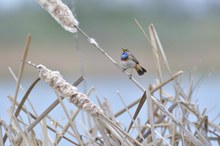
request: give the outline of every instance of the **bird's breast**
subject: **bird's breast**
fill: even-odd
[[[132,60],[128,60],[124,61],[122,59],[121,64],[122,66],[126,68],[131,68],[135,67],[136,63]]]

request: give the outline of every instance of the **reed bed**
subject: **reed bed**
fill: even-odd
[[[146,39],[151,45],[154,57],[154,60],[157,71],[157,84],[150,83],[148,88],[144,88],[135,78],[130,76],[128,72],[121,72],[127,75],[129,80],[135,84],[143,93],[142,97],[136,99],[129,104],[126,104],[123,97],[118,90],[117,94],[122,104],[121,110],[114,113],[107,99],[103,102],[97,97],[98,105],[94,103],[89,97],[94,90],[93,88],[87,93],[78,92],[77,86],[85,79],[81,77],[72,84],[66,81],[58,71],[52,71],[42,64],[36,65],[26,60],[28,53],[31,40],[31,34],[27,35],[23,56],[21,59],[20,69],[17,77],[10,68],[10,71],[17,84],[14,96],[8,96],[12,105],[10,108],[10,122],[6,123],[4,119],[0,119],[0,146],[8,144],[14,146],[20,145],[24,146],[29,145],[37,146],[44,145],[59,145],[61,140],[65,140],[69,145],[86,146],[138,146],[153,145],[176,146],[180,145],[189,146],[209,146],[214,142],[220,144],[220,126],[210,120],[206,109],[201,113],[198,108],[197,104],[192,101],[192,93],[194,88],[193,81],[190,82],[187,93],[183,88],[177,78],[182,78],[183,71],[173,72],[170,66],[164,50],[158,36],[155,28],[153,24],[149,26],[149,35],[136,19],[135,21],[138,27],[143,33]],[[100,47],[96,40],[87,35],[79,26],[79,22],[72,14],[68,7],[59,0],[36,0],[65,30],[75,34],[77,31],[85,37],[91,45],[108,58],[118,69],[123,70],[119,64]],[[33,106],[30,110],[24,106],[26,102],[32,105],[28,98],[30,98],[30,94],[40,80],[48,84],[57,95],[57,99],[44,111],[39,116]],[[25,67],[32,67],[39,76],[30,86],[26,91],[20,103],[16,102],[19,90],[24,90],[21,84],[22,77]],[[59,103],[61,110],[63,110],[68,121],[66,124],[62,124],[49,115]],[[128,114],[130,123],[128,127],[123,127],[121,123],[117,118],[124,114]],[[137,121],[142,118],[138,116],[140,112],[147,104],[147,113],[145,119],[148,119],[143,123]],[[76,110],[72,114],[63,101],[67,99],[71,103],[76,106]],[[164,87],[169,85],[173,85],[174,94],[167,92]],[[79,116],[79,113],[84,113],[89,122],[83,122],[85,118]],[[43,134],[40,139],[36,133],[41,129]],[[134,107],[136,107],[134,115],[129,110]],[[168,73],[169,77],[164,78],[163,73]],[[21,112],[25,114],[26,118],[20,116]],[[42,128],[36,128],[37,124]],[[190,117],[194,117],[193,121]],[[77,119],[81,122],[76,122]],[[59,127],[59,132],[56,128]],[[49,123],[52,122],[53,126]],[[81,123],[81,125],[76,124]]]

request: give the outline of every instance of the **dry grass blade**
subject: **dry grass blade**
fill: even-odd
[[[68,122],[64,127],[61,133],[61,135],[57,135],[54,143],[56,145],[59,143],[62,137],[67,131],[71,124],[73,122],[80,111],[80,109],[78,109],[72,114],[71,119],[71,121],[68,121]],[[91,88],[87,94],[89,96],[92,92],[94,89],[95,88]]]
[[[152,31],[150,31],[151,29],[149,28],[150,36],[150,40],[154,56],[154,60],[158,76],[159,80],[159,84],[163,83],[162,82],[162,74],[160,60],[158,52],[158,49],[156,40]],[[159,89],[160,97],[160,101],[162,98],[162,89]]]
[[[145,95],[147,99],[148,111],[148,116],[150,120],[149,119],[151,128],[149,129],[151,129],[151,133],[152,141],[154,146],[158,146],[157,145],[155,134],[155,132],[154,123],[155,125],[154,121],[154,117],[153,112],[154,114],[153,109],[152,100],[150,96],[151,96],[150,91],[148,91],[147,94],[147,96]]]
[[[11,128],[8,126],[7,125],[3,120],[0,120],[0,125],[2,125],[4,129],[6,134],[9,139],[11,145],[14,146],[16,145],[11,131]]]
[[[125,107],[127,112],[130,117],[132,122],[131,121],[130,126],[128,130],[129,131],[130,131],[132,125],[135,124],[135,126],[138,132],[138,134],[142,139],[143,137],[140,130],[139,129],[136,124],[134,120],[134,118],[135,120],[138,114],[134,115],[136,116],[135,119],[133,115],[133,118],[130,112],[126,106],[125,102],[122,97],[119,93],[119,90],[117,93],[120,99]],[[128,132],[127,132],[128,135],[130,133]]]
[[[156,30],[153,24],[151,24],[149,28],[149,30],[152,34],[155,39],[158,46],[158,50],[160,57],[161,58],[163,62],[165,67],[166,67],[167,70],[170,75],[171,76],[172,76],[172,72],[171,70],[167,59],[163,48],[159,38],[157,34]],[[174,79],[175,83],[175,87],[177,91],[178,90],[182,96],[182,97],[186,99],[187,97],[187,96],[182,89],[179,84],[176,80],[177,79]]]
[[[142,97],[133,101],[132,103],[127,105],[118,92],[120,98],[124,107],[115,114],[106,98],[103,103],[95,93],[98,104],[93,103],[86,94],[86,85],[84,93],[78,91],[77,85],[83,80],[83,77],[79,78],[77,82],[73,85],[66,81],[58,71],[52,71],[42,64],[36,65],[30,62],[26,62],[31,40],[31,36],[27,35],[24,51],[17,78],[9,67],[9,69],[16,81],[16,88],[15,95],[10,98],[12,104],[10,107],[10,123],[6,125],[4,121],[0,119],[0,146],[4,146],[8,135],[8,142],[11,146],[24,145],[42,146],[59,145],[62,138],[67,139],[72,145],[83,146],[141,146],[146,145],[155,146],[159,145],[174,146],[184,145],[191,146],[210,146],[212,141],[220,143],[219,137],[220,126],[209,121],[207,109],[201,112],[196,104],[192,102],[192,97],[195,86],[190,75],[188,88],[182,87],[177,77],[184,73],[180,71],[175,74],[172,72],[165,53],[153,23],[148,28],[149,33],[148,35],[138,21],[135,18],[135,22],[151,46],[153,53],[157,77],[156,85],[151,83],[148,90],[138,82],[135,78],[131,77],[128,71],[122,72],[143,92]],[[72,33],[79,31],[87,40],[90,44],[100,52],[119,69],[123,71],[123,67],[110,56],[94,39],[89,36],[79,27],[79,23],[73,15],[70,9],[60,0],[36,0],[64,29]],[[39,117],[28,98],[30,93],[40,79],[46,82],[56,92],[57,98]],[[35,80],[25,93],[20,103],[17,102],[19,93],[22,88],[21,81],[25,67],[24,63],[31,65],[38,71],[39,79]],[[59,103],[64,111],[69,122],[64,126],[57,120],[48,115]],[[68,108],[63,101],[65,97],[78,108],[70,117]],[[148,116],[144,124],[142,124],[144,117],[136,120],[141,111],[147,99],[147,110]],[[126,112],[127,112],[132,122],[126,124],[119,121],[115,118]],[[40,122],[43,134],[39,140],[35,132],[39,128],[35,125],[39,124]],[[86,112],[81,112],[83,115],[80,120],[80,124],[76,125],[75,120],[81,117],[76,117],[81,110]],[[173,81],[171,92],[168,92],[164,86]],[[136,105],[138,104],[133,116],[130,112],[129,109]],[[49,134],[48,129],[55,133],[56,139],[51,138]],[[53,129],[47,124],[46,117],[50,120],[54,127]],[[169,79],[164,81],[164,70],[168,73]],[[23,104],[27,101],[30,105],[30,109]],[[70,134],[71,140],[65,136],[66,133]],[[4,133],[6,138],[2,138],[2,127]],[[21,110],[26,113],[20,115]],[[67,131],[70,126],[72,131]],[[79,55],[81,62],[83,58]]]
[[[172,114],[163,107],[164,106],[159,103],[154,96],[151,96],[152,99],[165,115],[166,115],[171,119],[173,120],[175,124],[179,126],[189,137],[194,136],[180,124]],[[89,41],[92,44],[98,49],[108,58],[118,67],[121,69],[121,67],[106,53],[98,44],[93,38],[91,38],[84,32],[78,27],[77,28]],[[153,26],[154,25],[150,25],[153,27],[151,27],[155,36],[155,37],[158,42],[157,42],[163,58],[164,60],[165,66],[168,68],[169,72],[170,73],[171,73],[166,57],[161,45],[158,37]],[[144,92],[145,90],[146,89],[133,78],[130,78],[131,81],[140,89]],[[192,142],[197,145],[200,145],[201,143],[197,138],[193,137],[191,138]],[[187,96],[183,93],[185,92],[180,92],[182,93],[185,98]],[[178,88],[178,89],[182,91],[181,88]],[[129,76],[129,73],[128,75],[126,71],[125,73]]]
[[[169,64],[166,57],[164,50],[160,42],[160,40],[158,36],[155,28],[153,24],[151,24],[149,28],[149,30],[152,35],[152,38],[153,36],[156,41],[155,43],[157,43],[159,51],[160,51],[162,58],[164,61],[165,65],[171,74],[171,68],[170,70]]]
[[[32,113],[27,111],[27,108],[26,110],[23,106],[22,109],[22,111],[25,112],[25,113],[30,115],[32,119],[33,118],[35,120],[37,119],[36,115],[35,117],[33,113],[32,115]],[[73,141],[65,136],[63,135],[62,137],[66,140],[75,145],[79,145]],[[57,131],[51,127],[47,125],[47,128],[52,131],[52,132],[57,133]],[[14,101],[14,98],[13,98],[9,96],[8,97],[9,99],[13,101]],[[18,105],[18,102],[16,102],[16,105]],[[75,135],[72,135],[72,132],[71,135],[73,136]]]
[[[0,122],[0,146],[4,146],[3,142],[3,138],[2,135],[3,137],[2,132],[2,126]]]
[[[22,99],[22,100],[18,106],[18,107],[15,113],[15,117],[17,117],[19,114],[24,104],[30,93],[34,87],[40,80],[40,78],[39,78],[37,79],[36,79],[28,89],[23,98]]]
[[[21,62],[21,63],[18,75],[18,80],[16,88],[15,97],[14,95],[15,101],[17,101],[17,98],[20,84],[24,69],[24,67],[25,63],[23,62]],[[24,51],[23,55],[22,60],[26,61],[27,56],[30,45],[31,40],[31,36],[29,33],[26,38],[26,42],[25,44]],[[15,103],[13,103],[12,108],[12,114],[13,116],[15,105]],[[11,117],[12,119],[12,116]]]
[[[184,72],[180,71],[175,74],[169,79],[161,84],[157,86],[151,90],[150,89],[151,94],[152,94],[162,87],[164,86],[179,76]],[[127,106],[128,109],[132,108],[134,106],[140,102],[141,98],[140,98],[136,100]],[[115,113],[115,117],[117,117],[124,113],[125,111],[126,113],[126,109],[124,108],[119,111]]]
[[[69,121],[68,122],[63,129],[60,136],[60,134],[57,135],[57,136],[54,143],[55,145],[59,145],[58,144],[60,141],[62,137],[66,132],[70,126],[71,124],[71,122],[73,122],[76,117],[80,111],[78,108],[75,113],[74,111],[74,113],[71,117],[71,121]]]
[[[59,104],[59,99],[55,100],[41,115],[27,128],[27,131],[29,131],[33,129],[45,116]],[[83,77],[81,77],[73,84],[77,86],[82,80],[83,82]],[[20,141],[23,139],[21,138],[23,137],[19,136],[16,141]]]
[[[158,119],[155,123],[155,124],[159,124],[159,123],[163,122],[166,117],[167,116],[163,115],[159,118]],[[179,104],[175,103],[174,104],[173,103],[171,107],[170,105],[170,109],[169,107],[168,111],[171,112],[175,109],[174,108]],[[147,138],[151,133],[151,131],[149,130],[144,134],[144,138]],[[146,129],[145,127],[144,129]],[[146,122],[146,124],[147,124],[147,123]],[[144,131],[143,130],[143,132],[144,132]]]
[[[40,79],[41,78],[39,78],[35,80],[29,88],[22,99],[22,100],[18,106],[18,107],[15,113],[15,118],[16,116],[16,119],[19,114],[24,104],[30,93],[34,87]],[[4,135],[3,141],[5,142],[7,139],[7,135]],[[15,104],[16,104],[17,101],[12,102]]]
[[[143,95],[144,96],[142,96],[137,108],[133,117],[133,120],[131,122],[127,131],[128,134],[133,124],[133,121],[135,121],[141,109],[145,102],[147,97],[146,96],[146,90]]]
[[[194,136],[194,135],[187,130],[182,123],[179,122],[166,108],[157,101],[155,97],[151,95],[152,99],[153,100],[156,105],[157,103],[157,105],[163,113],[173,121],[173,123],[177,125],[186,135],[186,137],[190,138],[191,142],[192,142],[196,145],[204,145],[195,137]]]
[[[84,144],[80,137],[80,135],[76,127],[72,121],[68,112],[62,100],[63,100],[64,97],[63,96],[59,96],[57,93],[58,100],[61,105],[61,107],[62,107],[65,114],[67,118],[69,123],[70,123],[70,126],[73,131],[75,134],[75,138],[78,140],[79,144],[83,146]]]
[[[149,41],[150,43],[150,40],[147,34],[144,30],[143,28],[137,20],[138,19],[134,19],[134,20],[138,27],[144,35],[148,42]]]

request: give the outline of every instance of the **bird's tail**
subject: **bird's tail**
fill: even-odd
[[[135,66],[135,68],[137,72],[140,76],[144,74],[144,73],[148,71],[142,67],[138,64]]]

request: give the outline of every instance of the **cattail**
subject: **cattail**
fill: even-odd
[[[92,102],[86,95],[82,93],[77,91],[77,88],[72,85],[64,80],[58,71],[52,71],[48,69],[43,65],[37,65],[37,68],[39,72],[39,77],[51,86],[59,96],[65,97],[69,98],[69,101],[73,103],[79,108],[84,110],[90,114],[90,115],[95,116],[103,114],[103,110]]]
[[[76,27],[80,24],[79,23],[73,15],[70,9],[60,0],[35,0],[46,10],[47,10],[50,15],[66,30],[72,33],[78,32],[77,31]]]
[[[39,73],[39,77],[51,86],[57,94],[58,96],[67,97],[71,103],[73,103],[80,109],[82,109],[88,113],[92,116],[97,126],[107,145],[111,146],[115,145],[132,146],[136,145],[137,146],[143,146],[138,141],[134,139],[108,118],[104,115],[104,111],[90,100],[86,95],[82,93],[77,91],[77,88],[73,86],[69,83],[64,80],[58,71],[52,71],[48,69],[43,65],[35,65],[28,62],[28,64],[32,65],[37,68]]]

